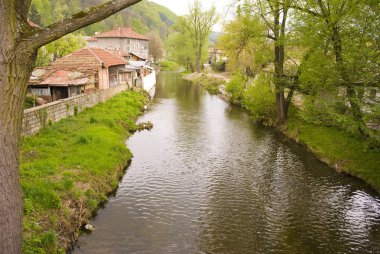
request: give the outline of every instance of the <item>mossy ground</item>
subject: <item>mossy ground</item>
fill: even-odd
[[[125,167],[132,156],[125,144],[125,140],[137,128],[135,122],[147,100],[145,96],[138,92],[127,91],[116,96],[106,102],[85,110],[76,116],[65,119],[57,123],[47,127],[35,136],[24,138],[20,149],[20,169],[21,183],[24,195],[24,212],[23,253],[63,253],[69,245],[71,240],[77,236],[79,227],[88,220],[102,202],[107,201],[107,195],[116,188]]]
[[[343,130],[332,127],[307,123],[299,117],[294,106],[290,111],[289,118],[286,125],[282,129],[287,135],[304,145],[321,159],[332,167],[340,171],[356,177],[363,180],[380,193],[380,151],[368,148],[370,142],[355,136],[351,135]]]

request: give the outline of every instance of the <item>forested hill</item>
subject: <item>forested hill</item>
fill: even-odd
[[[137,32],[144,34],[152,30],[158,31],[162,39],[166,39],[171,31],[171,27],[178,17],[170,10],[163,6],[150,1],[143,1],[112,16],[107,19],[83,29],[80,31],[85,35],[92,35],[96,32],[101,32],[110,30],[117,26],[130,26]],[[30,12],[30,20],[41,26],[46,26],[60,19],[70,16],[70,15],[79,11],[84,8],[102,3],[104,0],[33,0]]]

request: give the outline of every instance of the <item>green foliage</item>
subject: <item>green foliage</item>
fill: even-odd
[[[216,78],[207,76],[207,75],[202,74],[200,77],[192,81],[195,83],[203,87],[211,94],[218,94],[220,93],[219,88],[219,86],[225,83],[225,80],[223,79]]]
[[[271,79],[268,75],[260,74],[255,79],[252,83],[247,89],[244,93],[244,95],[242,103],[245,108],[250,111],[252,115],[255,119],[269,123],[273,123],[275,118],[276,112],[275,103],[274,88],[273,90]]]
[[[160,67],[162,71],[177,71],[179,69],[179,65],[176,62],[172,61],[164,60],[166,61],[161,61],[160,63]]]
[[[84,47],[86,43],[81,37],[71,34],[69,34],[39,49],[37,58],[35,66],[47,66],[53,61],[59,58],[63,57],[76,51]]]
[[[35,96],[31,94],[27,94],[27,97],[26,95],[24,105],[25,109],[28,109],[34,107],[36,105]]]
[[[195,0],[193,4],[190,7],[188,15],[180,17],[175,25],[176,33],[169,37],[166,43],[166,47],[168,55],[168,59],[174,60],[181,65],[190,70],[196,70],[197,66],[202,67],[202,63],[208,58],[208,53],[207,49],[209,40],[208,39],[211,32],[211,27],[217,22],[218,18],[214,6],[209,10],[204,10],[199,0]]]
[[[167,8],[151,1],[141,1],[141,2],[128,8],[97,23],[84,28],[80,30],[80,33],[87,35],[94,35],[95,32],[104,32],[110,30],[118,26],[130,26],[136,31],[144,34],[150,30],[158,31],[162,39],[166,39],[172,31],[171,26],[177,21],[177,16]],[[74,14],[87,7],[94,6],[105,2],[101,0],[88,0],[84,1],[80,0],[33,0],[29,17],[35,23],[41,26],[45,27],[55,22]]]
[[[74,115],[75,117],[78,113],[79,109],[77,105],[74,105]]]
[[[232,20],[225,24],[224,28],[224,32],[219,39],[217,43],[217,47],[222,49],[228,58],[228,67],[234,71],[238,70],[243,73],[245,72],[248,67],[256,73],[258,73],[262,67],[267,65],[273,60],[272,53],[272,48],[273,44],[269,41],[267,36],[268,30],[265,23],[261,18],[261,17],[254,12],[252,7],[247,0],[243,6],[236,11],[236,16],[234,20]]]
[[[212,69],[217,72],[225,72],[226,70],[226,63],[222,61],[217,62],[212,64]]]
[[[245,91],[246,85],[246,80],[244,76],[240,73],[238,73],[234,75],[230,81],[227,85],[226,90],[231,95],[230,100],[233,104],[240,104],[242,100],[244,91]]]
[[[58,241],[56,232],[61,231],[60,236],[70,236],[68,231],[80,227],[84,221],[78,221],[78,215],[75,211],[80,211],[82,219],[87,219],[96,208],[98,204],[106,200],[106,195],[114,188],[123,172],[123,167],[132,156],[130,152],[125,145],[125,140],[130,134],[128,130],[134,126],[134,121],[140,113],[147,99],[139,93],[129,91],[118,95],[106,102],[85,110],[74,117],[67,118],[46,128],[36,135],[24,138],[20,150],[20,170],[21,184],[24,194],[24,230],[23,253],[54,253],[61,252],[62,247]],[[65,225],[61,229],[60,224]]]

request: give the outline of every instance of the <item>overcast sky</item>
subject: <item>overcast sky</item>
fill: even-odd
[[[221,31],[222,29],[222,25],[221,25],[227,15],[228,10],[229,10],[228,6],[233,1],[229,0],[201,0],[203,7],[208,9],[209,8],[213,5],[215,6],[218,12],[222,18],[218,25],[214,27],[214,29],[212,30]],[[189,8],[189,4],[193,2],[195,0],[150,0],[152,1],[162,5],[168,8],[172,11],[178,15],[183,15],[187,14]]]

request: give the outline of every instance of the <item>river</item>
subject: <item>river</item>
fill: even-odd
[[[96,230],[92,233],[81,237],[78,246],[73,253],[150,253],[154,254],[167,253],[302,253],[380,253],[380,197],[359,180],[339,174],[320,162],[303,148],[271,129],[255,125],[247,113],[238,107],[231,106],[217,96],[208,94],[205,90],[182,79],[176,73],[161,73],[158,78],[158,84],[154,101],[149,110],[139,121],[152,121],[155,127],[151,130],[137,133],[126,142],[134,155],[131,163],[115,194],[93,220]]]

